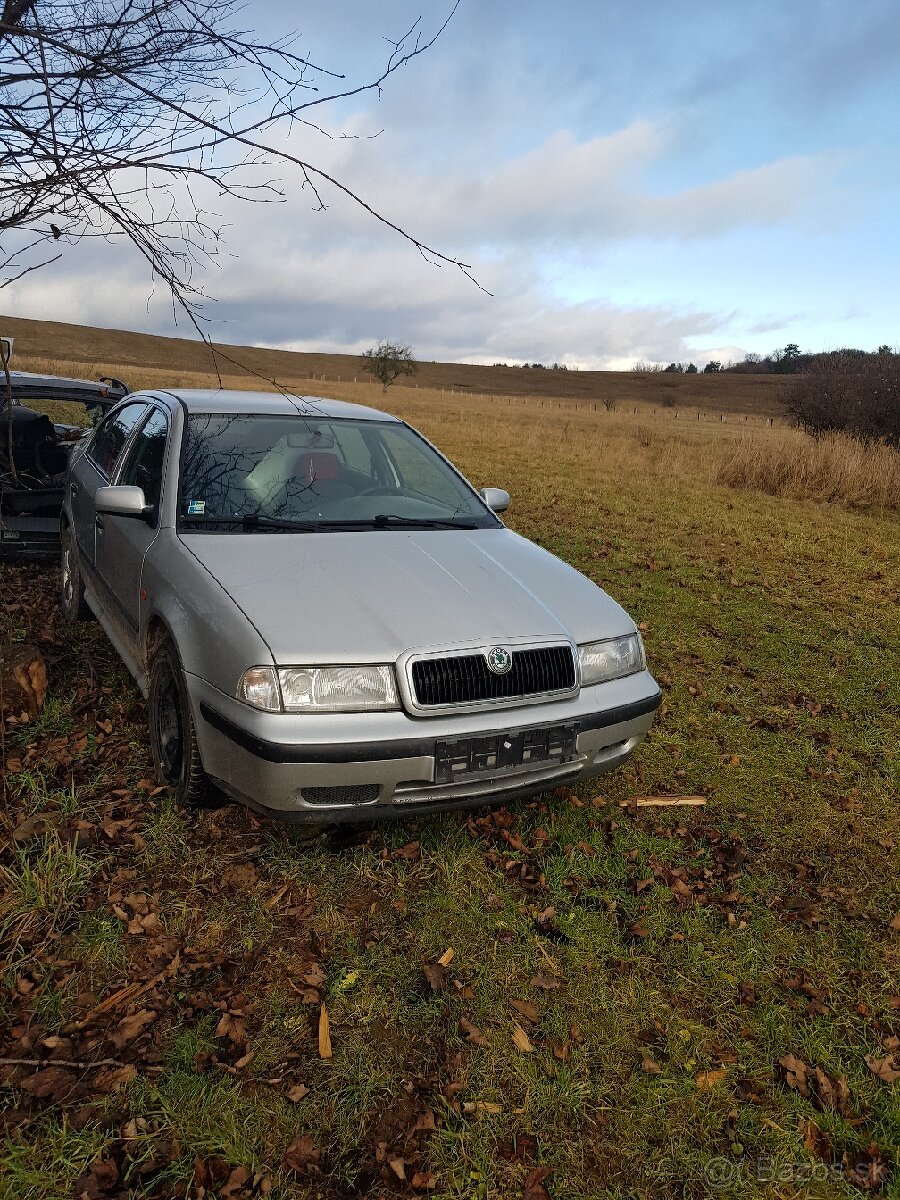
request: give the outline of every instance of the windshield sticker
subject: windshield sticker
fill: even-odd
[[[205,514],[205,501],[193,499],[189,501],[187,511],[189,515],[201,515]]]

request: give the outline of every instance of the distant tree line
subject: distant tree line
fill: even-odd
[[[633,369],[635,373],[648,374],[686,374],[691,375],[700,373],[698,367],[692,362],[672,362],[667,365],[661,363],[640,361],[635,364]],[[710,361],[704,367],[702,373],[718,372],[723,369],[721,361]]]
[[[725,364],[713,359],[704,366],[702,373],[774,374],[792,377],[783,399],[786,410],[799,427],[816,436],[832,432],[840,432],[864,441],[877,441],[900,448],[900,353],[885,343],[873,352],[850,348],[818,353],[804,353],[796,342],[789,344],[765,356],[750,352],[742,361]],[[692,374],[698,371],[694,363],[655,363],[637,362],[633,370],[640,373]],[[667,397],[661,402],[666,406],[674,405],[674,397]]]

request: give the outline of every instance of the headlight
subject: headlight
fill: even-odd
[[[645,656],[642,642],[639,632],[624,637],[584,644],[579,647],[582,681],[584,687],[626,676],[643,670],[645,666]]]
[[[394,710],[400,707],[393,668],[389,665],[361,665],[324,667],[252,668],[243,675],[238,688],[238,698],[249,704],[267,711],[310,712],[321,711],[342,712]]]

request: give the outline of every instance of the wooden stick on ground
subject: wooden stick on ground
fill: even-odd
[[[131,984],[120,989],[94,1008],[83,1018],[69,1025],[64,1032],[74,1032],[83,1029],[99,1016],[122,1003],[133,999],[151,990],[168,975],[176,975],[180,956],[176,955],[174,959],[161,971],[143,984]]]
[[[692,795],[690,796],[652,796],[638,797],[622,802],[621,806],[626,807],[633,805],[637,807],[705,806],[706,800],[704,796]]]

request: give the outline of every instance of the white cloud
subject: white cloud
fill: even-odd
[[[575,303],[558,299],[542,265],[548,253],[589,262],[623,239],[682,240],[719,237],[748,226],[778,226],[803,214],[836,165],[830,157],[795,156],[661,195],[649,188],[648,175],[675,154],[676,134],[668,124],[638,119],[612,134],[581,140],[563,129],[478,178],[468,170],[407,162],[403,140],[380,134],[370,115],[358,115],[343,124],[344,137],[329,141],[303,130],[291,143],[293,152],[313,160],[360,193],[381,213],[427,243],[471,263],[488,297],[452,266],[429,267],[411,246],[340,195],[328,194],[329,212],[316,214],[310,192],[288,182],[285,204],[247,205],[228,198],[198,197],[205,208],[218,209],[228,225],[226,251],[208,275],[214,336],[220,340],[357,352],[381,336],[402,336],[422,357],[476,361],[560,361],[590,369],[643,359],[687,360],[691,339],[724,337],[732,316],[690,303],[616,305],[597,288],[594,298]],[[6,292],[18,314],[83,322],[171,332],[171,305],[132,251],[93,242],[74,248],[60,266],[27,277]]]

